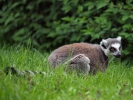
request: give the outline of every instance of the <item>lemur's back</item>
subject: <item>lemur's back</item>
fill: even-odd
[[[66,60],[75,56],[79,54],[85,54],[85,56],[86,56],[90,59],[90,63],[91,71],[92,71],[98,68],[100,70],[104,71],[106,68],[108,63],[107,58],[101,49],[99,45],[86,43],[75,43],[73,44],[67,45],[60,47],[52,52],[48,59],[50,64],[53,66],[56,66],[60,64],[65,62]]]

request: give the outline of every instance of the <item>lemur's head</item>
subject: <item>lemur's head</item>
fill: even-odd
[[[100,42],[100,46],[103,51],[104,52],[106,56],[112,55],[118,58],[119,57],[121,57],[121,52],[122,48],[121,43],[121,37],[120,36],[116,38],[112,38],[104,39]]]

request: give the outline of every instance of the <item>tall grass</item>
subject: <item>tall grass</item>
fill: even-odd
[[[132,100],[133,98],[133,69],[132,67],[128,67],[122,63],[120,62],[113,62],[115,61],[110,62],[108,68],[105,73],[98,72],[96,75],[78,75],[75,73],[70,73],[63,71],[63,68],[61,67],[55,69],[51,69],[49,65],[47,64],[47,60],[48,54],[44,53],[40,53],[39,51],[32,49],[32,50],[29,48],[25,48],[21,46],[17,46],[9,47],[3,46],[5,47],[0,48],[0,100]],[[26,77],[28,78],[14,76],[10,74],[9,75],[5,75],[3,71],[6,66],[12,66],[21,70],[35,70],[39,71],[43,70],[48,74],[44,75],[38,75],[31,77]]]

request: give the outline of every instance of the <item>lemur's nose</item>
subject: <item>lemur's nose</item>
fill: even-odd
[[[121,56],[121,52],[117,52],[119,53],[114,57],[120,58]]]

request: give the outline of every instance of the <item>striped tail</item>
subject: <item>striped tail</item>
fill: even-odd
[[[5,68],[4,72],[8,75],[10,73],[13,75],[22,76],[26,77],[27,76],[31,76],[31,77],[36,75],[39,74],[46,75],[46,72],[40,71],[41,72],[36,71],[26,70],[20,70],[13,68],[15,67],[9,67],[9,66]]]

